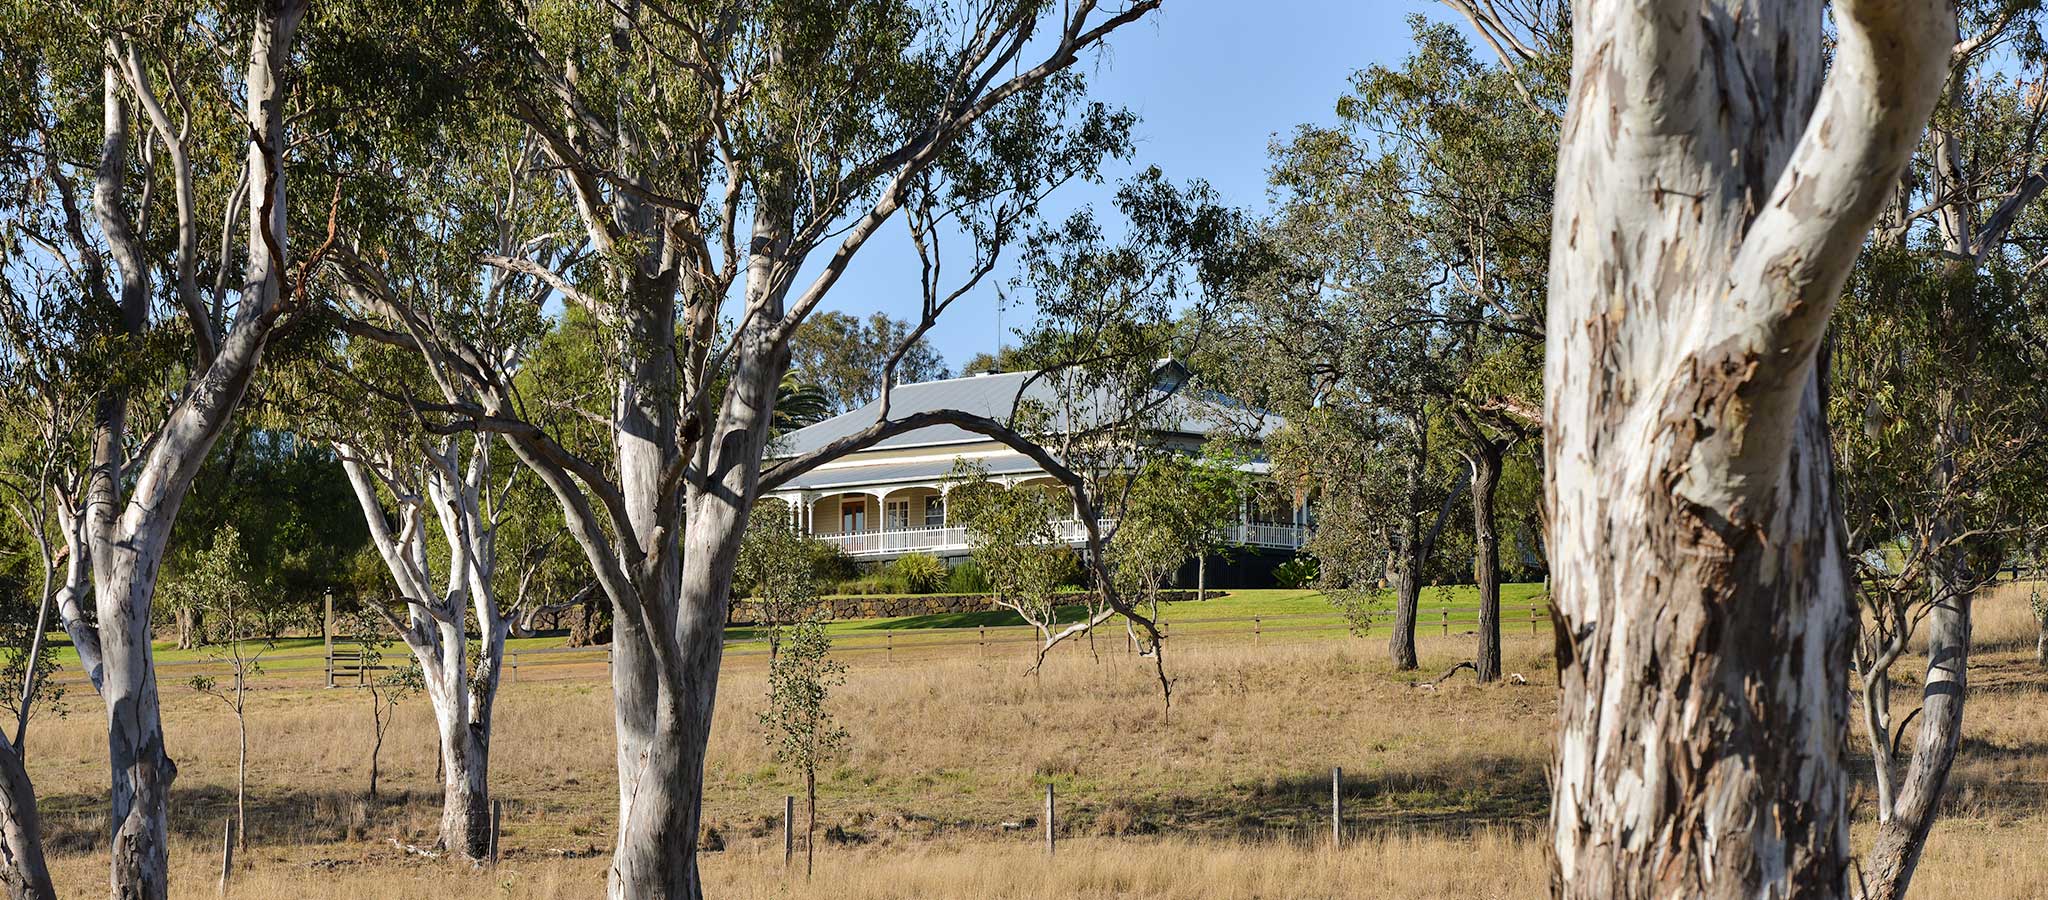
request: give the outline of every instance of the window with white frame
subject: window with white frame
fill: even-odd
[[[910,525],[911,500],[907,499],[895,499],[885,501],[884,508],[884,529],[895,530],[907,529]]]

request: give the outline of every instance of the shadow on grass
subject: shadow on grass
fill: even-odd
[[[376,801],[369,800],[361,783],[347,788],[280,792],[270,785],[248,796],[248,838],[252,847],[378,840],[395,835],[431,842],[441,806],[438,792],[383,790]],[[110,828],[106,795],[64,794],[38,800],[48,850],[54,854],[105,853]],[[175,838],[218,843],[224,822],[235,814],[235,796],[232,788],[210,785],[192,789],[173,789],[169,804],[170,828]],[[406,835],[408,825],[419,824],[427,833]]]
[[[1449,837],[1464,837],[1493,828],[1538,829],[1549,812],[1549,792],[1543,764],[1538,760],[1489,755],[1420,769],[1383,773],[1345,773],[1341,787],[1346,832],[1422,832]],[[1101,803],[1077,801],[1068,815],[1071,830],[1092,834],[1165,833],[1252,840],[1327,829],[1330,818],[1331,779],[1329,771],[1286,776],[1206,794],[1169,793],[1149,798]]]

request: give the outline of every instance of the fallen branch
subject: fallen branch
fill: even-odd
[[[1454,665],[1434,679],[1429,681],[1416,682],[1415,686],[1419,688],[1432,689],[1462,669],[1470,669],[1477,673],[1476,664],[1472,661],[1462,661]]]

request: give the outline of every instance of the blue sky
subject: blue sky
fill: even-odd
[[[1072,184],[1053,199],[1051,214],[1062,216],[1079,205],[1107,200],[1117,178],[1145,165],[1157,165],[1176,183],[1199,177],[1212,183],[1230,205],[1264,210],[1268,141],[1304,123],[1333,121],[1334,105],[1355,69],[1401,60],[1410,45],[1406,17],[1417,12],[1439,20],[1448,15],[1439,4],[1417,0],[1168,0],[1159,12],[1114,34],[1107,55],[1085,60],[1095,97],[1139,113],[1137,157],[1108,171],[1103,185]],[[916,262],[901,221],[892,221],[864,250],[825,301],[825,306],[861,315],[879,309],[903,319],[917,314]],[[973,354],[994,349],[997,332],[996,292],[986,282],[976,294],[964,297],[942,316],[931,337],[951,367],[957,368]],[[1029,308],[1011,308],[1001,314],[1005,331],[1029,322]],[[995,272],[1006,279],[1015,270],[1006,264]]]

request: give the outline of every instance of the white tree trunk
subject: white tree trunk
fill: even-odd
[[[306,12],[306,0],[274,0],[253,17],[245,78],[247,123],[253,139],[247,142],[252,189],[247,274],[233,330],[178,400],[131,480],[123,470],[126,397],[111,391],[99,404],[94,441],[94,469],[86,509],[103,666],[101,692],[108,714],[112,836],[110,878],[113,896],[126,900],[162,900],[167,894],[167,798],[176,770],[165,749],[151,645],[151,611],[157,576],[177,513],[193,478],[239,403],[274,326],[281,293],[286,220],[285,179],[279,168],[284,148],[283,86],[278,82],[294,31]],[[138,334],[145,325],[150,276],[122,204],[121,176],[126,165],[127,111],[113,62],[105,66],[105,139],[94,204],[121,276],[121,322],[127,331]],[[193,322],[195,347],[213,347],[204,322]]]
[[[1965,594],[1935,606],[1928,619],[1928,664],[1919,719],[1920,732],[1907,770],[1889,807],[1881,806],[1881,821],[1865,868],[1869,889],[1866,900],[1895,900],[1904,897],[1936,817],[1939,800],[1960,744],[1970,642],[1972,596]]]
[[[496,601],[492,581],[495,564],[494,527],[483,507],[483,490],[489,481],[489,438],[479,435],[471,437],[468,462],[461,461],[459,441],[450,438],[438,449],[408,445],[376,453],[346,443],[337,447],[375,546],[406,603],[408,619],[401,621],[384,610],[387,620],[419,665],[436,722],[443,788],[440,844],[445,850],[472,861],[486,858],[489,848],[489,799],[488,766],[494,706],[509,624]],[[430,508],[449,553],[449,566],[436,585],[425,524]],[[376,478],[383,478],[400,505],[398,527],[394,530],[379,501]],[[467,655],[469,615],[479,624],[482,648],[477,671],[472,674]]]
[[[43,839],[34,789],[17,748],[0,735],[0,889],[9,900],[55,900],[56,896],[43,851]]]
[[[436,711],[443,765],[443,806],[440,824],[440,842],[445,849],[466,859],[481,860],[488,857],[490,833],[489,813],[490,803],[488,770],[489,738],[488,729],[447,716],[437,706]]]
[[[1846,707],[1845,653],[1853,629],[1814,356],[1845,273],[1916,141],[1937,94],[1955,29],[1947,0],[1844,0],[1833,5],[1841,36],[1826,84],[1821,84],[1822,2],[1585,2],[1575,7],[1572,105],[1562,136],[1553,244],[1546,371],[1549,538],[1560,640],[1560,734],[1553,766],[1556,890],[1564,897],[1825,897],[1843,894],[1849,853],[1842,762]]]

